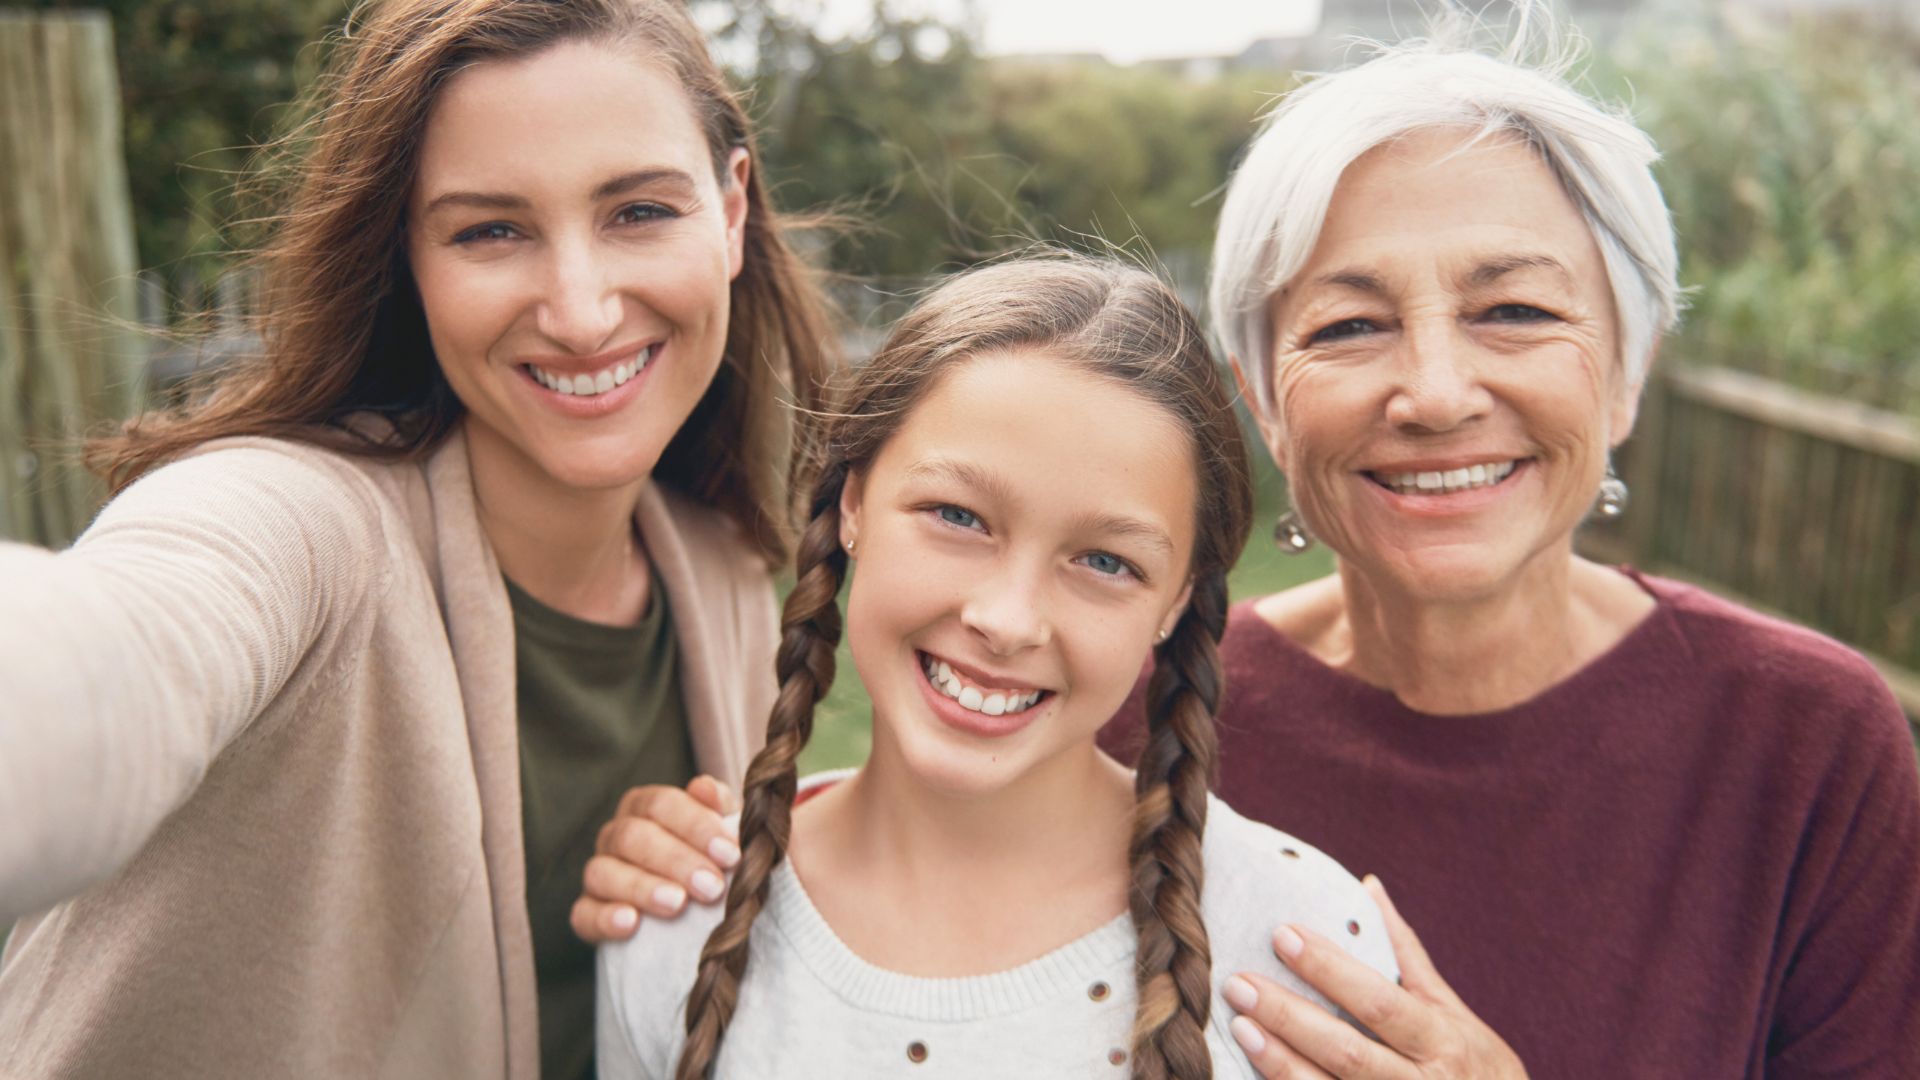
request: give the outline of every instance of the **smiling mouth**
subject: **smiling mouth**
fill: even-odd
[[[986,688],[973,685],[946,662],[920,651],[917,656],[928,681],[936,691],[955,702],[965,710],[990,716],[1017,714],[1032,708],[1050,696],[1052,692],[1040,689],[1002,688]]]
[[[1445,471],[1395,472],[1380,470],[1367,470],[1362,473],[1375,484],[1401,495],[1450,495],[1480,488],[1495,486],[1509,478],[1518,466],[1532,459],[1523,458],[1500,462],[1486,463]]]
[[[624,384],[645,370],[659,347],[655,344],[646,346],[630,357],[595,371],[577,374],[555,373],[532,363],[520,365],[532,378],[546,388],[562,395],[592,397],[607,393]]]

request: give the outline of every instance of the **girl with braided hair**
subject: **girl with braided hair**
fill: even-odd
[[[777,661],[780,687],[764,748],[746,774],[738,862],[724,906],[644,923],[630,942],[602,947],[598,1025],[601,1075],[624,1078],[903,1075],[1191,1078],[1252,1075],[1231,1034],[1220,988],[1233,971],[1257,970],[1309,993],[1275,961],[1268,936],[1277,908],[1392,978],[1392,953],[1377,911],[1357,880],[1304,843],[1242,818],[1209,796],[1228,569],[1246,541],[1252,502],[1244,448],[1222,381],[1198,327],[1173,293],[1148,273],[1106,261],[1051,256],[1012,261],[961,275],[926,296],[857,376],[842,411],[826,418]],[[873,707],[873,753],[863,769],[799,783],[795,764],[831,680],[843,622],[837,598],[855,562],[844,625]],[[1148,746],[1132,774],[1097,750],[1094,734],[1126,697],[1152,651]]]

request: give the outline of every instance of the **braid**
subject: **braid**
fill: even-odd
[[[687,1038],[675,1071],[676,1080],[703,1080],[709,1073],[738,1000],[739,984],[747,965],[750,928],[767,900],[772,873],[787,853],[797,778],[796,760],[811,734],[815,707],[832,684],[842,621],[837,598],[848,564],[839,542],[839,499],[848,472],[843,464],[824,473],[815,491],[811,518],[803,534],[796,557],[796,584],[784,605],[777,669],[780,689],[768,723],[766,744],[747,769],[740,831],[741,857],[728,891],[724,917],[707,939],[686,1010]]]
[[[1148,740],[1136,770],[1137,798],[1131,847],[1131,912],[1138,936],[1137,966],[1138,1004],[1133,1036],[1134,1080],[1205,1080],[1213,1075],[1204,1035],[1212,996],[1210,951],[1200,904],[1204,876],[1202,842],[1216,742],[1213,720],[1224,680],[1216,647],[1227,622],[1227,588],[1223,570],[1195,580],[1189,606],[1170,638],[1157,649],[1156,664],[1147,689]]]

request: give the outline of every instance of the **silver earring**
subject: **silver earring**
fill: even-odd
[[[1606,476],[1600,484],[1596,512],[1600,517],[1610,519],[1619,517],[1625,512],[1629,501],[1629,489],[1625,482],[1617,476],[1609,459]]]
[[[1158,631],[1156,635],[1156,642],[1165,642],[1169,636],[1169,631],[1163,628]]]
[[[845,548],[847,555],[851,557],[854,555],[857,541],[851,539],[846,542]]]
[[[1314,539],[1305,526],[1304,522],[1295,510],[1289,509],[1276,520],[1273,532],[1273,539],[1285,554],[1301,554],[1313,547]]]

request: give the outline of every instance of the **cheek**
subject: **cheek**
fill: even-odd
[[[427,323],[429,336],[442,365],[453,379],[455,370],[484,363],[491,346],[502,337],[515,318],[519,286],[513,275],[503,268],[462,265],[446,257],[432,254],[413,257],[413,280]]]

